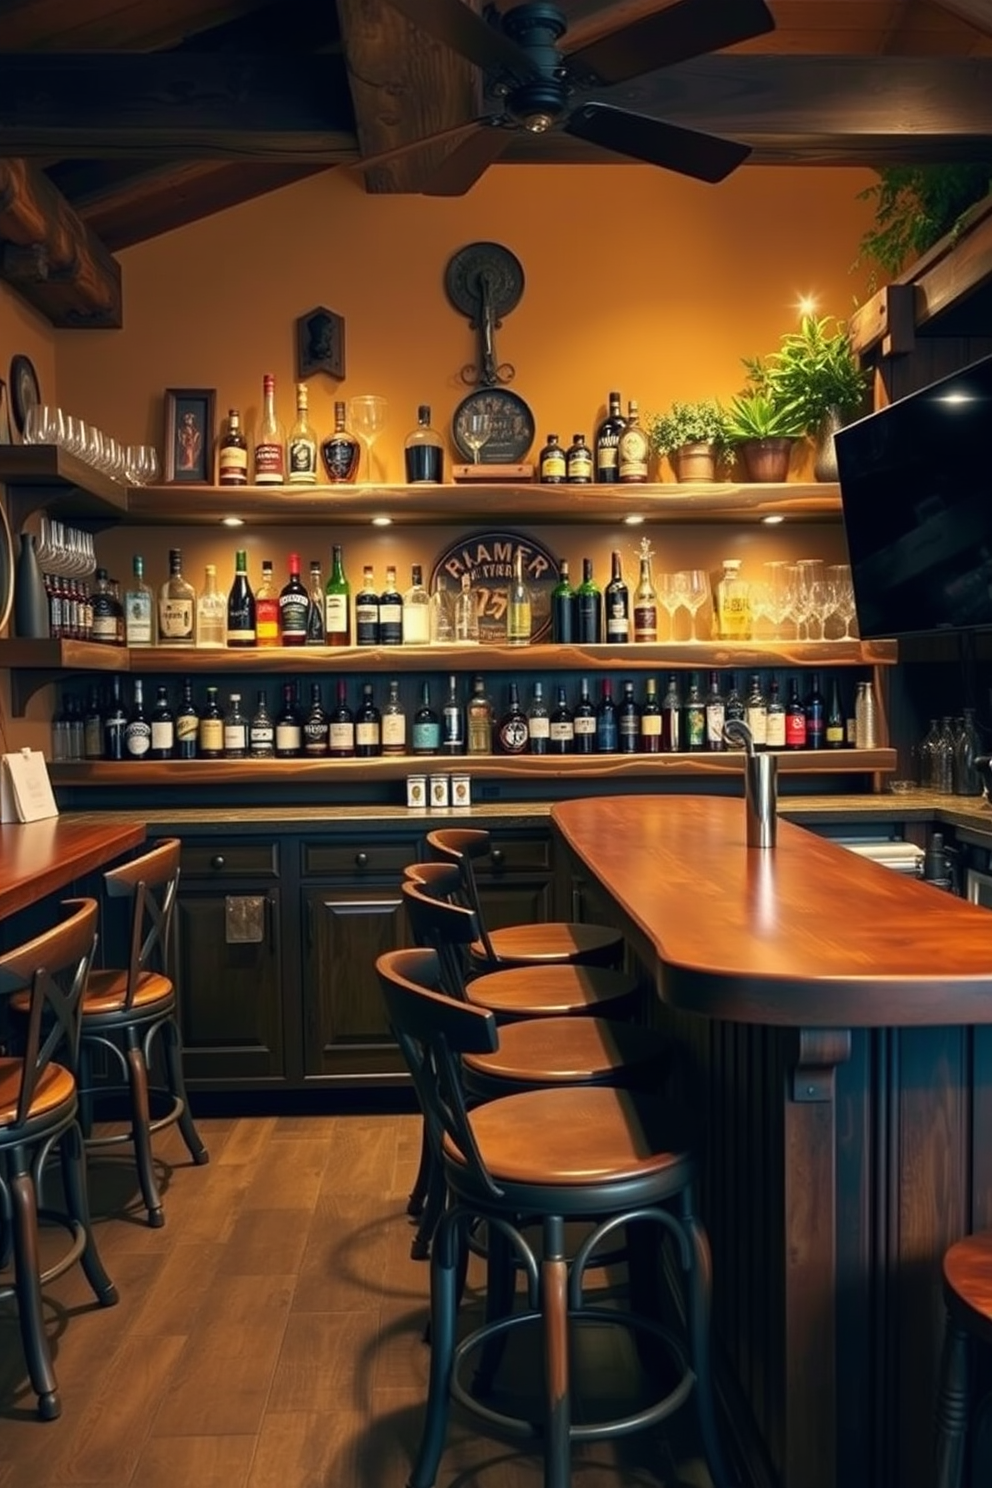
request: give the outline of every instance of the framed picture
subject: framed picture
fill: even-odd
[[[325,307],[318,306],[297,319],[297,375],[299,380],[305,380],[319,370],[337,379],[343,379],[345,375],[344,318]]]
[[[167,388],[165,393],[164,478],[167,483],[213,484],[215,396],[215,389],[197,389]]]
[[[8,445],[12,442],[9,409],[6,384],[0,379],[0,445]]]

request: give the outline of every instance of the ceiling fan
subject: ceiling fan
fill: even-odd
[[[748,145],[681,127],[610,104],[591,95],[603,88],[774,30],[774,19],[763,0],[682,0],[620,27],[571,52],[567,46],[568,18],[557,5],[533,0],[500,12],[490,3],[481,15],[462,0],[386,0],[392,8],[483,70],[485,96],[494,106],[470,121],[360,162],[364,169],[431,143],[454,141],[450,154],[425,179],[420,189],[427,195],[462,196],[520,132],[538,135],[557,129],[598,146],[708,182],[721,181],[749,155]]]

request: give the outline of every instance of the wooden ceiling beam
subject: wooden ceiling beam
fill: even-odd
[[[939,8],[964,20],[984,35],[992,37],[992,7],[987,0],[932,0]]]

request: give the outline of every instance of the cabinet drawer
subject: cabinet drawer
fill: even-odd
[[[302,847],[302,872],[304,877],[346,876],[350,877],[372,875],[400,878],[405,867],[417,859],[417,844],[414,838],[402,841],[388,840],[384,841],[373,839],[364,840],[303,842]]]
[[[493,852],[488,856],[475,860],[474,867],[479,878],[536,872],[551,872],[551,841],[549,835],[523,838],[513,838],[501,835],[493,838]]]
[[[236,840],[183,840],[181,856],[181,874],[184,879],[195,879],[225,877],[277,878],[279,872],[277,844]]]

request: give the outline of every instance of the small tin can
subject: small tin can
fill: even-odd
[[[406,780],[407,788],[407,807],[413,809],[425,809],[427,805],[427,777],[423,775],[409,775]]]
[[[453,774],[451,778],[451,805],[456,808],[463,808],[471,805],[471,779],[470,775]]]
[[[435,808],[447,808],[450,804],[449,778],[448,774],[436,774],[430,776],[430,805]]]

